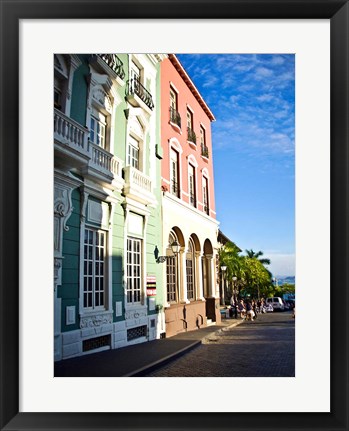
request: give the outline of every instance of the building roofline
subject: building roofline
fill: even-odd
[[[239,252],[243,251],[235,244],[237,243],[235,243],[231,240],[219,229],[218,232],[218,237],[221,237],[225,242],[225,243],[229,242],[233,244],[234,244],[235,248],[236,246]]]
[[[196,87],[186,71],[175,54],[168,54],[168,57],[171,62],[184,81],[191,91],[194,96],[197,100],[210,120],[212,122],[216,120],[212,112]]]

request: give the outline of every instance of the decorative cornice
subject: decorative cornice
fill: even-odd
[[[113,320],[113,316],[112,313],[107,312],[109,313],[104,313],[96,314],[88,316],[81,316],[80,319],[80,328],[82,329],[99,327],[105,325],[112,324]]]

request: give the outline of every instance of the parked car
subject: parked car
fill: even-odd
[[[267,298],[266,301],[266,305],[272,305],[274,311],[284,311],[285,308],[282,300],[281,297],[273,297],[271,298]]]

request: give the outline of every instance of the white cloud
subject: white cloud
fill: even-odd
[[[274,73],[273,70],[269,69],[265,67],[258,67],[255,72],[254,78],[258,80],[262,80],[263,79],[272,77]]]
[[[267,257],[271,260],[271,264],[267,267],[272,273],[273,275],[282,276],[295,276],[295,254],[271,253],[265,252],[263,257]]]

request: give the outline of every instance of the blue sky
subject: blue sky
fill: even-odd
[[[212,125],[212,133],[216,210],[221,230],[244,251],[250,249],[263,251],[265,256],[271,259],[270,269],[274,276],[294,275],[295,252],[295,55],[272,54],[268,55],[236,54],[232,55],[220,54],[177,54],[179,59],[217,119]]]

